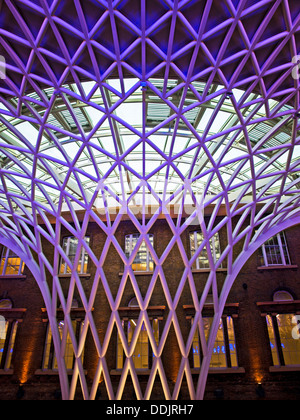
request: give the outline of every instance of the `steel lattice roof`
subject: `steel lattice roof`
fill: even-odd
[[[184,372],[190,379],[191,373],[186,356],[197,324],[203,329],[202,310],[210,286],[216,289],[216,269],[227,258],[228,274],[221,296],[214,292],[215,331],[231,286],[244,261],[271,234],[299,222],[300,183],[299,76],[300,9],[294,0],[121,0],[5,0],[0,3],[0,54],[5,62],[5,74],[0,83],[0,242],[18,252],[37,277],[49,312],[53,311],[52,298],[41,267],[47,267],[52,276],[69,325],[71,292],[66,301],[60,293],[59,279],[55,270],[60,256],[66,257],[59,245],[58,228],[54,229],[50,223],[54,218],[82,242],[87,220],[94,220],[108,236],[108,244],[113,244],[125,264],[124,276],[130,276],[142,313],[140,322],[148,320],[145,309],[153,291],[149,290],[147,300],[143,300],[128,260],[113,235],[124,214],[129,217],[145,240],[147,232],[160,214],[164,214],[174,235],[170,250],[176,242],[184,260],[185,270],[175,300],[171,299],[162,266],[163,262],[148,243],[157,268],[153,276],[160,276],[169,305],[169,323],[163,335],[165,340],[170,323],[174,323],[183,358],[174,393],[170,395],[161,361],[162,348],[153,349],[157,359],[151,374],[145,397],[150,397],[156,372],[160,375],[166,397],[177,397]],[[218,263],[212,261],[206,294],[199,300],[192,289],[197,318],[185,348],[176,316],[176,306],[185,281],[193,279],[191,259],[185,252],[179,237],[196,218],[207,241],[218,229],[227,226],[229,244]],[[81,296],[100,357],[98,375],[90,395],[95,396],[101,372],[104,376],[110,398],[121,397],[126,383],[126,371],[122,376],[117,395],[113,393],[105,360],[105,351],[97,341],[91,310],[95,294],[88,298]],[[112,320],[121,332],[121,322],[117,312],[119,302],[112,299],[103,269],[104,255],[98,260],[87,244],[87,250],[106,289],[112,312]],[[201,372],[197,389],[189,382],[190,395],[194,398],[202,398],[208,366],[206,362]],[[192,213],[174,223],[170,209],[187,203],[194,206]],[[54,262],[48,261],[42,250],[39,238],[46,238],[56,248]],[[134,207],[144,210],[147,202],[157,207],[149,220],[135,218]],[[128,346],[123,342],[138,397],[143,397],[134,370]],[[59,364],[64,398],[74,394],[74,380],[69,390],[63,367]],[[80,375],[84,396],[89,397],[79,357],[74,375]],[[243,239],[245,243],[242,254],[234,261],[231,247]],[[117,207],[120,217],[110,218],[109,209]],[[224,215],[223,221],[215,228],[217,214]],[[32,250],[39,255],[39,264],[33,263]],[[210,222],[204,223],[203,212],[211,214]],[[80,290],[80,279],[74,271],[74,282]],[[203,353],[208,354],[212,351],[213,339]],[[55,343],[58,350],[62,345],[57,334]],[[243,223],[248,217],[251,223],[245,230]],[[126,282],[122,280],[119,295],[123,293]],[[231,223],[233,218],[240,219],[234,229]],[[81,224],[76,216],[79,210],[83,215]],[[85,329],[82,338],[83,344],[87,333]]]

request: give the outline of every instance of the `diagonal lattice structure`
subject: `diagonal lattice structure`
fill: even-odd
[[[84,398],[95,399],[100,379],[104,379],[109,399],[121,399],[128,375],[132,378],[137,398],[150,399],[156,377],[160,379],[166,399],[177,399],[185,376],[191,399],[202,399],[219,321],[232,285],[244,263],[269,237],[300,221],[299,59],[300,13],[297,2],[290,0],[224,0],[122,0],[5,0],[0,3],[0,46],[2,77],[0,87],[0,242],[18,254],[35,276],[44,298],[52,330],[64,399],[73,399],[79,380]],[[76,269],[80,256],[80,246],[74,262],[69,261],[61,242],[61,228],[67,229],[85,249],[97,272],[86,294]],[[155,358],[146,390],[142,392],[132,358],[140,329],[144,322]],[[131,282],[140,310],[136,331],[129,346],[118,311],[127,280]],[[147,312],[155,284],[161,282],[168,307],[167,320],[157,345]],[[155,266],[146,296],[142,296],[131,264],[142,241],[147,243]],[[171,326],[175,331],[182,358],[174,389],[170,390],[161,358]],[[114,392],[106,360],[109,343],[116,325],[126,357],[117,392]],[[196,314],[187,342],[183,338],[176,310],[185,285],[190,289]],[[92,312],[99,285],[104,288],[111,310],[111,316],[102,344],[99,339]],[[173,299],[162,266],[174,246],[178,246],[185,269]],[[113,297],[108,279],[103,268],[110,246],[117,251],[125,266],[117,296]],[[158,256],[146,234],[163,214],[174,236],[162,255]],[[127,256],[114,235],[125,217],[131,220],[141,235],[133,255]],[[92,387],[87,386],[81,357],[89,331],[92,336],[98,355],[98,366]],[[199,301],[192,271],[193,264],[206,244],[211,272]],[[188,356],[198,327],[204,358],[196,388],[193,382]],[[186,252],[180,237],[191,224],[199,225],[205,240],[192,258]],[[75,288],[79,291],[86,315],[79,341],[75,337],[70,314]],[[107,237],[100,258],[84,240],[88,225],[93,220]],[[216,262],[213,257],[208,241],[224,226],[227,231],[228,245]],[[214,319],[208,343],[205,338],[202,312],[208,293],[213,290]],[[71,336],[76,362],[70,384],[64,361],[67,332]],[[61,258],[69,262],[72,272],[68,294],[64,295],[59,277],[59,262]],[[225,263],[228,271],[222,291],[218,292],[216,270]],[[58,330],[56,318],[58,305],[64,310],[65,331],[61,340]],[[49,259],[44,249],[45,242],[53,246],[53,259]],[[235,245],[243,243],[242,252],[236,256]]]

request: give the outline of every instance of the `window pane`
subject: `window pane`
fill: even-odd
[[[0,365],[1,365],[4,352],[5,344],[7,336],[7,332],[9,323],[3,319],[1,317],[0,328]]]
[[[216,340],[214,345],[212,357],[210,367],[213,368],[220,368],[227,367],[226,354],[226,350],[224,337],[223,324],[222,320],[220,320],[220,322]],[[205,334],[207,342],[208,342],[210,331],[213,322],[213,318],[204,318],[204,324]]]
[[[133,355],[134,366],[138,369],[149,369],[149,340],[145,324],[143,323],[137,342]],[[123,369],[124,358],[123,354],[124,354],[123,348],[120,336],[118,333],[117,346],[117,369]],[[128,321],[127,331],[128,337],[128,343],[130,347],[136,328],[137,320],[132,319]],[[156,344],[159,345],[159,323],[158,319],[153,319],[153,332]],[[125,321],[122,321],[122,325],[124,329]]]
[[[13,356],[15,340],[18,326],[18,322],[14,322],[11,332],[11,335],[9,344],[7,357],[5,367],[5,369],[11,369],[12,367],[12,356]]]
[[[71,264],[74,264],[77,250],[78,250],[78,239],[74,237],[67,237],[69,238],[64,238],[63,243],[63,250],[70,260]],[[86,274],[88,270],[88,255],[83,246],[81,248],[76,271],[80,274]],[[60,268],[60,274],[72,274],[72,269],[62,258]],[[90,238],[86,236],[85,241],[89,245]]]
[[[43,364],[43,369],[49,369],[58,370],[58,364],[57,359],[55,353],[53,356],[54,349],[54,345],[52,337],[52,332],[49,324],[48,327],[46,339]],[[66,344],[64,358],[67,370],[72,370],[74,363],[74,353],[71,338],[69,331],[68,330],[67,335]],[[81,322],[79,326],[76,320],[72,321],[72,325],[75,336],[77,336],[77,326],[80,328],[79,335],[83,326],[83,322]],[[58,325],[59,334],[61,339],[62,339],[65,326],[64,322],[62,320]],[[84,357],[84,354],[81,355],[82,362]]]
[[[219,324],[219,328],[213,350],[212,359],[211,358],[210,368],[224,368],[228,367],[227,364],[226,349],[225,336],[223,326],[223,320],[221,320]],[[227,323],[228,341],[227,346],[229,347],[230,353],[231,367],[238,367],[238,362],[236,349],[236,345],[233,321],[232,317],[228,316],[226,323]],[[198,328],[194,336],[192,348],[193,354],[193,362],[194,368],[200,368],[201,366],[200,340]],[[206,341],[208,342],[211,328],[213,322],[213,318],[204,318],[203,321]]]
[[[276,237],[272,237],[265,245],[266,253],[267,257],[267,261],[268,265],[280,265],[282,264],[282,260],[280,251],[280,247],[278,243],[278,238]]]
[[[49,324],[48,326],[46,340],[45,345],[44,356],[43,365],[43,369],[47,370],[52,368],[49,366],[50,362],[51,354],[50,355],[52,340],[52,334],[51,329]]]
[[[117,369],[122,369],[123,367],[123,360],[124,356],[123,347],[120,336],[119,332],[117,335],[118,336],[117,347]],[[122,326],[124,330],[124,321],[122,321]]]
[[[159,343],[159,323],[158,319],[154,319],[153,322],[153,330],[155,341],[158,347]]]
[[[23,271],[25,265],[19,257],[10,250],[6,249],[8,248],[3,248],[3,249],[0,268],[0,275],[21,275]]]
[[[88,255],[85,251],[83,253],[83,257],[78,267],[78,272],[82,273],[83,274],[87,274],[88,272],[88,263],[89,257],[88,259]]]
[[[65,350],[64,357],[66,368],[70,370],[73,369],[74,355],[72,343],[69,331],[67,333],[67,337]],[[58,326],[60,337],[62,340],[65,326],[65,324],[62,320],[58,325]],[[53,369],[56,370],[58,369],[58,365],[56,355],[54,361],[53,365]],[[76,321],[72,321],[72,326],[75,333],[76,333]]]
[[[198,231],[190,233],[190,238],[191,256],[193,256],[201,246],[204,240],[203,232]],[[219,234],[217,233],[209,240],[209,244],[212,257],[215,263],[220,259],[221,253],[220,243],[219,238]],[[201,269],[210,268],[207,246],[205,246],[200,253],[198,257],[193,265],[193,269]]]
[[[231,317],[227,317],[227,329],[228,333],[229,347],[231,363],[231,367],[238,367],[237,353],[236,350],[235,334],[234,329],[233,318]]]
[[[277,347],[274,330],[272,317],[269,315],[267,315],[266,318],[267,325],[270,343],[271,351],[273,360],[273,364],[274,366],[278,366],[280,365],[278,356]]]
[[[276,302],[282,302],[293,301],[293,299],[292,295],[288,292],[283,290],[278,290],[280,291],[275,292],[273,297],[273,301]]]
[[[7,260],[7,267],[5,273],[5,275],[18,275],[19,273],[20,268],[21,264],[21,260],[19,257],[15,256],[10,256]]]
[[[156,345],[159,346],[159,323],[158,319],[154,319],[153,322],[153,332]],[[152,353],[152,357],[154,358],[154,353]]]
[[[272,265],[290,265],[291,263],[286,240],[284,232],[283,232],[269,239],[262,247],[261,251],[262,255],[260,257],[261,265],[271,266]]]
[[[60,270],[60,274],[71,274],[71,268],[67,265],[66,260],[65,262],[62,258]],[[71,238],[64,238],[63,241],[63,251],[65,252],[66,256],[69,256],[69,249]]]
[[[5,275],[4,273],[5,261],[5,257],[3,257],[1,258],[0,269],[0,275]]]
[[[136,345],[133,355],[133,359],[135,368],[140,369],[148,369],[149,363],[149,355],[148,336],[146,328],[144,323],[143,323]],[[130,346],[135,331],[137,320],[132,319],[128,323],[128,342]]]
[[[283,252],[285,259],[285,264],[290,265],[291,263],[289,254],[287,245],[286,238],[284,232],[282,232],[281,231],[280,236],[282,247]]]
[[[293,339],[292,335],[292,331],[294,327],[293,321],[294,315],[292,314],[282,314],[276,316],[277,320],[279,331],[282,349],[284,358],[285,365],[296,365],[300,364],[300,344],[299,340]]]
[[[154,271],[154,265],[152,257],[150,252],[145,241],[143,241],[135,256],[132,266],[133,271]],[[125,253],[127,258],[131,258],[130,257],[134,251],[140,236],[139,234],[133,234],[125,236]],[[154,242],[153,235],[149,234],[148,237],[152,247]]]
[[[198,328],[197,329],[194,336],[192,348],[193,350],[193,364],[194,368],[199,368],[201,367],[201,363],[200,346],[200,341],[199,337]]]

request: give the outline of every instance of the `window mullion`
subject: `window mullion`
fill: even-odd
[[[80,274],[83,274],[84,272],[85,255],[85,249],[83,245],[81,248],[81,263]]]
[[[283,245],[281,239],[281,235],[279,234],[278,233],[277,238],[280,251],[282,265],[286,265],[285,254],[284,256]]]
[[[231,362],[230,352],[229,341],[228,331],[227,324],[227,317],[225,316],[223,317],[222,318],[222,323],[224,338],[226,362],[227,363],[227,367],[230,368],[232,367]]]
[[[279,362],[281,366],[285,366],[285,363],[282,348],[280,336],[277,319],[276,315],[272,315],[272,320],[274,333],[276,344],[277,351],[278,355]]]
[[[198,249],[197,234],[197,232],[194,232],[194,245],[195,253],[197,253]],[[198,257],[196,259],[196,268],[199,269],[200,269],[200,255],[198,255]]]
[[[215,265],[217,261],[216,253],[215,238],[215,236],[214,236],[210,239],[211,241],[211,245],[213,253],[213,259]]]
[[[70,257],[69,252],[70,254],[70,248],[71,238],[69,238],[71,237],[67,238],[66,256],[69,258]],[[67,274],[67,268],[68,266],[67,261],[65,261],[64,274]]]
[[[18,321],[14,320],[14,321],[10,323],[10,328],[8,332],[9,334],[7,335],[8,339],[8,346],[6,356],[4,369],[6,370],[10,369],[11,365],[11,362],[14,349],[15,338],[17,330],[18,325]]]
[[[263,256],[265,265],[267,267],[269,266],[268,259],[265,247],[265,244],[263,244],[262,247]]]
[[[9,359],[10,353],[9,355],[10,350],[11,338],[12,340],[13,326],[14,322],[12,320],[8,320],[8,326],[5,340],[3,352],[2,365],[3,369],[6,370],[8,365]]]
[[[6,250],[4,263],[3,272],[3,273],[1,274],[6,275],[7,268],[9,256],[10,250],[7,248]]]

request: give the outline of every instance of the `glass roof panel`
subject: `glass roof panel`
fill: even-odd
[[[171,79],[167,83],[162,79],[150,79],[146,86],[140,86],[138,79],[124,79],[124,93],[120,92],[122,85],[119,80],[111,79],[105,82],[111,88],[99,90],[93,82],[82,82],[82,92],[92,100],[77,101],[71,96],[79,93],[75,85],[64,86],[65,91],[69,90],[68,101],[62,96],[57,97],[46,121],[47,125],[42,131],[31,114],[31,119],[23,122],[21,118],[3,118],[0,127],[1,150],[0,162],[8,171],[14,168],[13,155],[26,163],[28,171],[33,171],[35,147],[43,160],[35,168],[36,176],[45,181],[49,178],[48,171],[59,171],[58,179],[60,183],[71,168],[77,169],[77,176],[70,181],[69,190],[75,192],[70,184],[80,182],[91,195],[102,177],[117,195],[128,194],[139,187],[146,175],[149,187],[154,191],[174,193],[182,184],[184,179],[194,179],[194,188],[202,188],[207,181],[206,174],[213,174],[217,165],[220,172],[219,178],[216,174],[210,181],[210,194],[216,194],[223,189],[222,183],[232,185],[234,175],[240,181],[251,180],[253,171],[258,171],[272,157],[279,153],[278,159],[274,159],[270,172],[285,169],[287,154],[280,154],[280,149],[291,142],[291,129],[288,123],[280,125],[278,129],[274,128],[283,117],[279,117],[275,120],[266,120],[263,99],[256,95],[258,101],[255,105],[247,98],[249,105],[241,106],[244,119],[256,108],[255,118],[258,122],[247,126],[246,131],[236,113],[235,104],[243,100],[244,91],[235,89],[230,97],[224,97],[221,86],[213,85],[211,91],[221,93],[201,103],[192,91],[201,95],[206,84],[193,82],[185,98],[177,80]],[[59,189],[52,189],[49,193],[55,202],[59,201]],[[43,93],[49,100],[54,93],[53,88],[43,89]],[[35,111],[43,117],[45,111],[44,107],[35,106]],[[249,155],[249,146],[259,148],[254,156]],[[271,185],[272,192],[281,187],[280,181]],[[30,191],[30,183],[23,179],[19,182]],[[77,199],[85,200],[80,191],[76,188]],[[239,163],[244,155],[246,161],[239,169]],[[37,194],[37,199],[45,200],[44,194]],[[146,124],[143,129],[143,111],[144,107]],[[9,188],[16,191],[16,186],[9,182]],[[276,108],[277,102],[273,100],[271,105]],[[297,160],[297,153],[293,152],[293,159]],[[42,135],[42,141],[38,142],[39,135]],[[31,97],[37,100],[37,93]],[[193,107],[185,112],[187,106]],[[28,152],[24,155],[24,146]],[[286,111],[293,108],[286,106]],[[19,140],[25,138],[25,143]]]

